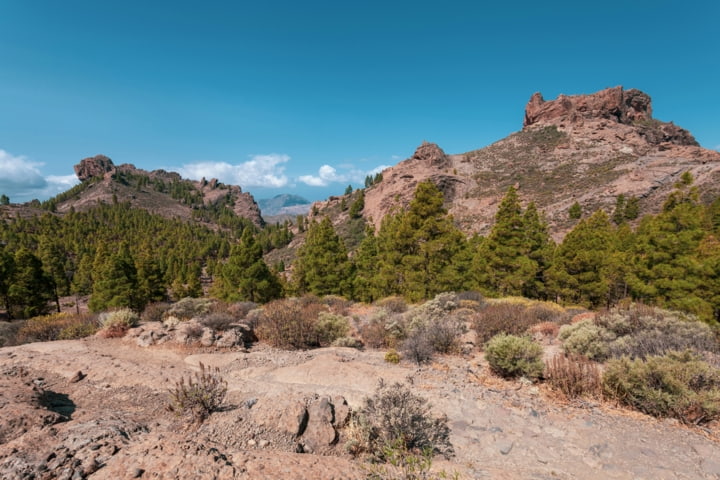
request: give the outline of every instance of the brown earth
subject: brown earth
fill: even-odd
[[[460,478],[527,479],[720,479],[720,448],[717,426],[707,430],[681,426],[676,421],[659,420],[601,403],[560,401],[546,387],[500,380],[490,375],[481,354],[442,357],[430,366],[385,364],[382,351],[335,348],[287,352],[256,344],[250,350],[216,351],[162,346],[138,347],[135,338],[105,339],[94,337],[82,340],[38,343],[0,349],[0,477],[4,479],[37,478],[81,478],[104,479],[145,478],[215,478],[360,479],[366,474],[363,464],[344,453],[346,406],[357,409],[363,398],[373,393],[379,380],[405,382],[417,393],[429,399],[436,414],[447,414],[455,456],[449,460],[435,459],[434,468],[460,473]],[[191,426],[165,409],[169,389],[182,377],[199,370],[199,363],[218,368],[230,387],[225,407],[199,427]]]

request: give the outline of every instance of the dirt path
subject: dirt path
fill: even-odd
[[[373,393],[380,378],[387,382],[408,382],[416,392],[428,398],[438,413],[447,414],[456,455],[450,463],[437,461],[443,468],[460,472],[465,478],[597,479],[720,479],[720,444],[705,432],[603,405],[568,406],[554,401],[543,387],[498,380],[489,375],[481,357],[446,357],[422,369],[410,364],[390,365],[383,361],[383,352],[333,348],[301,352],[285,352],[258,346],[247,352],[199,353],[155,347],[141,348],[121,340],[92,338],[83,340],[40,343],[0,349],[0,370],[6,372],[23,367],[30,371],[18,388],[41,379],[45,388],[69,398],[74,408],[70,421],[50,425],[28,424],[26,432],[0,446],[0,478],[22,478],[32,463],[45,462],[51,472],[64,450],[95,465],[82,478],[168,478],[202,478],[210,475],[219,478],[363,478],[363,470],[337,447],[326,456],[293,453],[292,438],[272,430],[271,419],[295,399],[342,395],[352,408],[359,406],[363,398]],[[228,401],[231,408],[213,415],[198,431],[188,432],[164,408],[168,390],[179,377],[198,370],[200,363],[219,368],[229,385]],[[9,389],[0,398],[0,418],[20,415],[21,405],[13,404]],[[84,378],[77,382],[77,371],[82,371]]]

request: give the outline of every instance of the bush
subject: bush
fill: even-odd
[[[140,319],[138,315],[130,309],[124,308],[99,314],[99,323],[101,327],[101,334],[108,338],[114,338],[124,336],[128,329],[132,328],[138,325]]]
[[[175,388],[169,391],[168,409],[178,415],[185,415],[197,423],[201,423],[212,413],[220,408],[227,392],[227,382],[220,376],[218,367],[214,370],[207,368],[200,362],[200,372],[196,372],[194,376],[188,376],[187,380],[183,377],[176,383]]]
[[[394,349],[389,349],[386,353],[384,357],[384,361],[388,363],[397,364],[400,362],[401,358],[400,354]]]
[[[327,312],[320,312],[317,319],[315,327],[318,341],[323,347],[332,344],[336,340],[342,337],[346,337],[350,328],[349,320],[345,317]]]
[[[609,352],[608,343],[615,339],[615,335],[608,330],[595,324],[592,319],[586,319],[574,324],[562,326],[559,331],[559,338],[563,343],[563,348],[566,353],[573,353],[585,356],[590,359],[600,361],[608,357]]]
[[[683,353],[672,353],[662,356],[650,356],[645,359],[632,360],[626,357],[610,360],[603,376],[603,389],[608,396],[642,412],[659,417],[673,417],[689,424],[707,423],[720,418],[720,370],[711,366],[687,350]]]
[[[186,321],[198,316],[210,313],[215,301],[210,299],[198,298],[194,298],[186,297],[171,305],[169,309],[164,313],[163,317],[164,321],[170,317],[174,317],[181,321]]]
[[[385,347],[394,348],[406,337],[405,326],[404,322],[401,316],[397,314],[392,314],[383,308],[377,310],[370,320],[360,328],[360,334],[365,344],[372,348],[380,348]]]
[[[321,312],[326,312],[327,307],[319,302],[318,298],[310,295],[306,297],[277,300],[266,304],[260,317],[256,331],[257,337],[275,347],[291,349],[301,349],[314,348],[320,346],[317,328],[318,318]]]
[[[92,335],[97,329],[95,325],[95,316],[84,314],[77,315],[65,313],[54,314],[35,317],[27,320],[17,332],[16,339],[17,343],[25,343],[43,341],[52,341],[62,339],[72,339]]]
[[[154,302],[156,303],[151,303],[146,306],[141,315],[141,320],[144,322],[158,322],[163,320],[163,316],[167,310],[171,307],[171,304],[164,302]]]
[[[211,313],[200,318],[199,323],[204,326],[213,330],[218,331],[224,331],[228,329],[233,323],[236,323],[236,319],[231,315],[226,313],[214,312],[216,313]]]
[[[231,315],[239,320],[246,318],[250,312],[258,307],[258,303],[247,301],[242,302],[236,302],[228,305],[227,309],[227,313]]]
[[[332,346],[337,347],[341,347],[361,349],[363,345],[362,341],[356,338],[347,336],[343,336],[334,340],[332,343]]]
[[[446,417],[432,418],[427,400],[414,394],[409,388],[399,383],[388,386],[381,384],[373,396],[366,398],[358,411],[353,413],[349,428],[349,440],[345,447],[354,455],[366,453],[379,460],[386,460],[386,447],[394,445],[406,450],[430,451],[448,456],[454,453],[448,437],[450,432]]]
[[[595,320],[587,319],[572,325],[562,327],[559,334],[566,352],[574,352],[596,360],[626,356],[634,358],[663,355],[668,352],[690,350],[698,353],[718,351],[718,344],[711,327],[689,316],[642,305],[634,305],[626,309],[615,309],[598,315]]]
[[[327,295],[321,298],[322,303],[328,307],[333,314],[345,316],[347,310],[353,303],[342,297],[335,295]]]
[[[390,313],[403,313],[407,311],[407,304],[403,297],[396,296],[390,296],[376,302],[377,306],[381,307]]]
[[[532,324],[531,318],[525,315],[525,307],[519,304],[507,303],[502,302],[487,305],[483,310],[476,315],[472,322],[472,328],[476,331],[478,342],[485,343],[498,334],[503,333],[518,335],[523,335]]]
[[[402,342],[401,349],[404,355],[405,356],[419,365],[427,363],[432,359],[434,351],[431,341],[426,329],[420,328],[414,331],[409,337]]]
[[[568,398],[575,398],[583,396],[598,397],[601,393],[601,377],[597,364],[580,355],[572,354],[574,355],[557,355],[546,363],[545,378],[552,387],[561,392]]]
[[[542,359],[543,350],[541,346],[528,338],[505,334],[499,334],[488,341],[485,347],[485,357],[494,373],[506,378],[524,376],[530,379],[536,379],[542,377],[544,366]]]
[[[397,441],[383,448],[382,456],[385,460],[385,464],[371,463],[364,468],[368,471],[367,480],[389,480],[393,479],[402,480],[436,480],[452,478],[458,479],[459,475],[456,473],[451,477],[444,469],[436,474],[431,471],[433,456],[432,450],[426,449],[420,452],[416,450],[409,450],[403,447],[402,441]]]
[[[461,319],[454,316],[449,316],[437,321],[432,322],[426,327],[425,332],[432,347],[434,352],[445,354],[453,353],[458,351],[460,346],[460,336],[466,333],[465,323]]]

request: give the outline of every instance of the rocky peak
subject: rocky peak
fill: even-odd
[[[441,168],[446,168],[449,164],[449,159],[445,153],[437,144],[424,141],[416,150],[411,159],[420,161],[430,167]]]
[[[526,107],[523,128],[538,125],[576,126],[595,121],[608,121],[635,127],[640,135],[650,144],[657,145],[664,143],[679,145],[698,146],[697,142],[689,132],[673,124],[659,121],[652,118],[651,96],[637,89],[624,90],[622,86],[618,86],[587,95],[576,95],[572,96],[560,95],[554,100],[546,101],[539,92],[532,95]]]
[[[80,163],[74,166],[74,170],[79,180],[84,181],[94,177],[104,176],[106,173],[114,170],[115,166],[109,157],[102,155],[97,155],[95,156],[86,158],[80,161]]]
[[[578,95],[572,96],[560,95],[554,100],[546,101],[539,92],[533,94],[525,109],[524,128],[536,124],[555,124],[565,121],[573,123],[581,122],[585,119],[609,119],[624,124],[631,124],[644,120],[651,120],[652,116],[651,100],[649,96],[637,89],[623,90],[622,86],[618,86],[587,95]]]

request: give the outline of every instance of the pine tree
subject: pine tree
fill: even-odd
[[[582,208],[580,204],[576,201],[571,206],[568,211],[568,214],[569,218],[574,220],[576,219],[580,219],[582,215]]]
[[[117,253],[110,255],[105,258],[96,258],[95,264],[99,265],[94,276],[92,295],[89,302],[89,309],[95,312],[114,307],[127,307],[139,309],[136,293],[137,287],[137,272],[132,258],[126,246],[122,246]],[[103,254],[103,250],[99,250],[99,255]]]
[[[5,246],[0,243],[0,300],[5,309],[10,313],[12,305],[9,296],[9,289],[11,285],[14,271],[14,258],[6,250]]]
[[[240,243],[232,247],[228,261],[220,268],[220,274],[214,286],[213,293],[225,301],[250,301],[260,303],[264,303],[280,297],[282,291],[280,283],[277,278],[269,269],[263,259],[262,250],[250,229],[244,229]]]
[[[351,296],[352,280],[352,268],[343,242],[337,235],[329,218],[325,217],[318,223],[313,221],[308,227],[305,242],[298,251],[293,270],[293,277],[298,291],[303,293],[307,292],[319,295],[326,295],[331,294],[347,296]]]
[[[698,255],[698,250],[707,234],[705,230],[705,210],[699,202],[697,189],[692,186],[692,176],[686,173],[676,185],[676,190],[671,193],[663,206],[663,211],[657,215],[645,217],[638,227],[633,254],[633,269],[627,280],[634,298],[657,303],[663,306],[695,313],[707,321],[714,317],[714,307],[702,294],[708,279],[706,267]]]
[[[613,222],[617,225],[622,224],[626,219],[626,202],[624,194],[619,194],[616,199],[616,203],[612,217]]]
[[[526,295],[534,297],[543,296],[544,272],[549,267],[552,245],[545,224],[541,218],[534,203],[530,204],[524,214],[515,188],[510,186],[499,207],[491,233],[476,252],[473,264],[478,288],[490,295]]]
[[[383,297],[383,292],[378,285],[377,275],[378,257],[378,251],[377,240],[374,229],[370,224],[365,229],[365,234],[353,257],[353,261],[355,273],[353,281],[353,297],[357,300],[370,303]]]
[[[463,235],[454,225],[443,206],[443,194],[431,181],[418,183],[414,197],[406,211],[388,215],[384,218],[377,238],[378,260],[377,286],[387,295],[400,294],[412,302],[431,297],[440,292],[464,288],[465,282],[458,261],[464,253],[467,246]]]
[[[364,200],[365,198],[365,190],[360,190],[358,197],[353,203],[350,208],[349,213],[350,218],[361,218],[361,213],[364,208],[365,204]]]
[[[27,249],[23,247],[15,253],[13,264],[12,275],[7,294],[7,301],[9,314],[14,317],[26,318],[48,313],[48,302],[54,298],[54,290],[52,280],[44,271],[40,259]]]
[[[557,247],[551,268],[547,271],[548,287],[551,293],[563,302],[579,304],[594,308],[608,305],[611,300],[611,280],[608,270],[611,266],[612,253],[617,251],[617,238],[607,215],[604,211],[598,210],[589,218],[581,220],[572,231],[568,233],[561,245]]]

